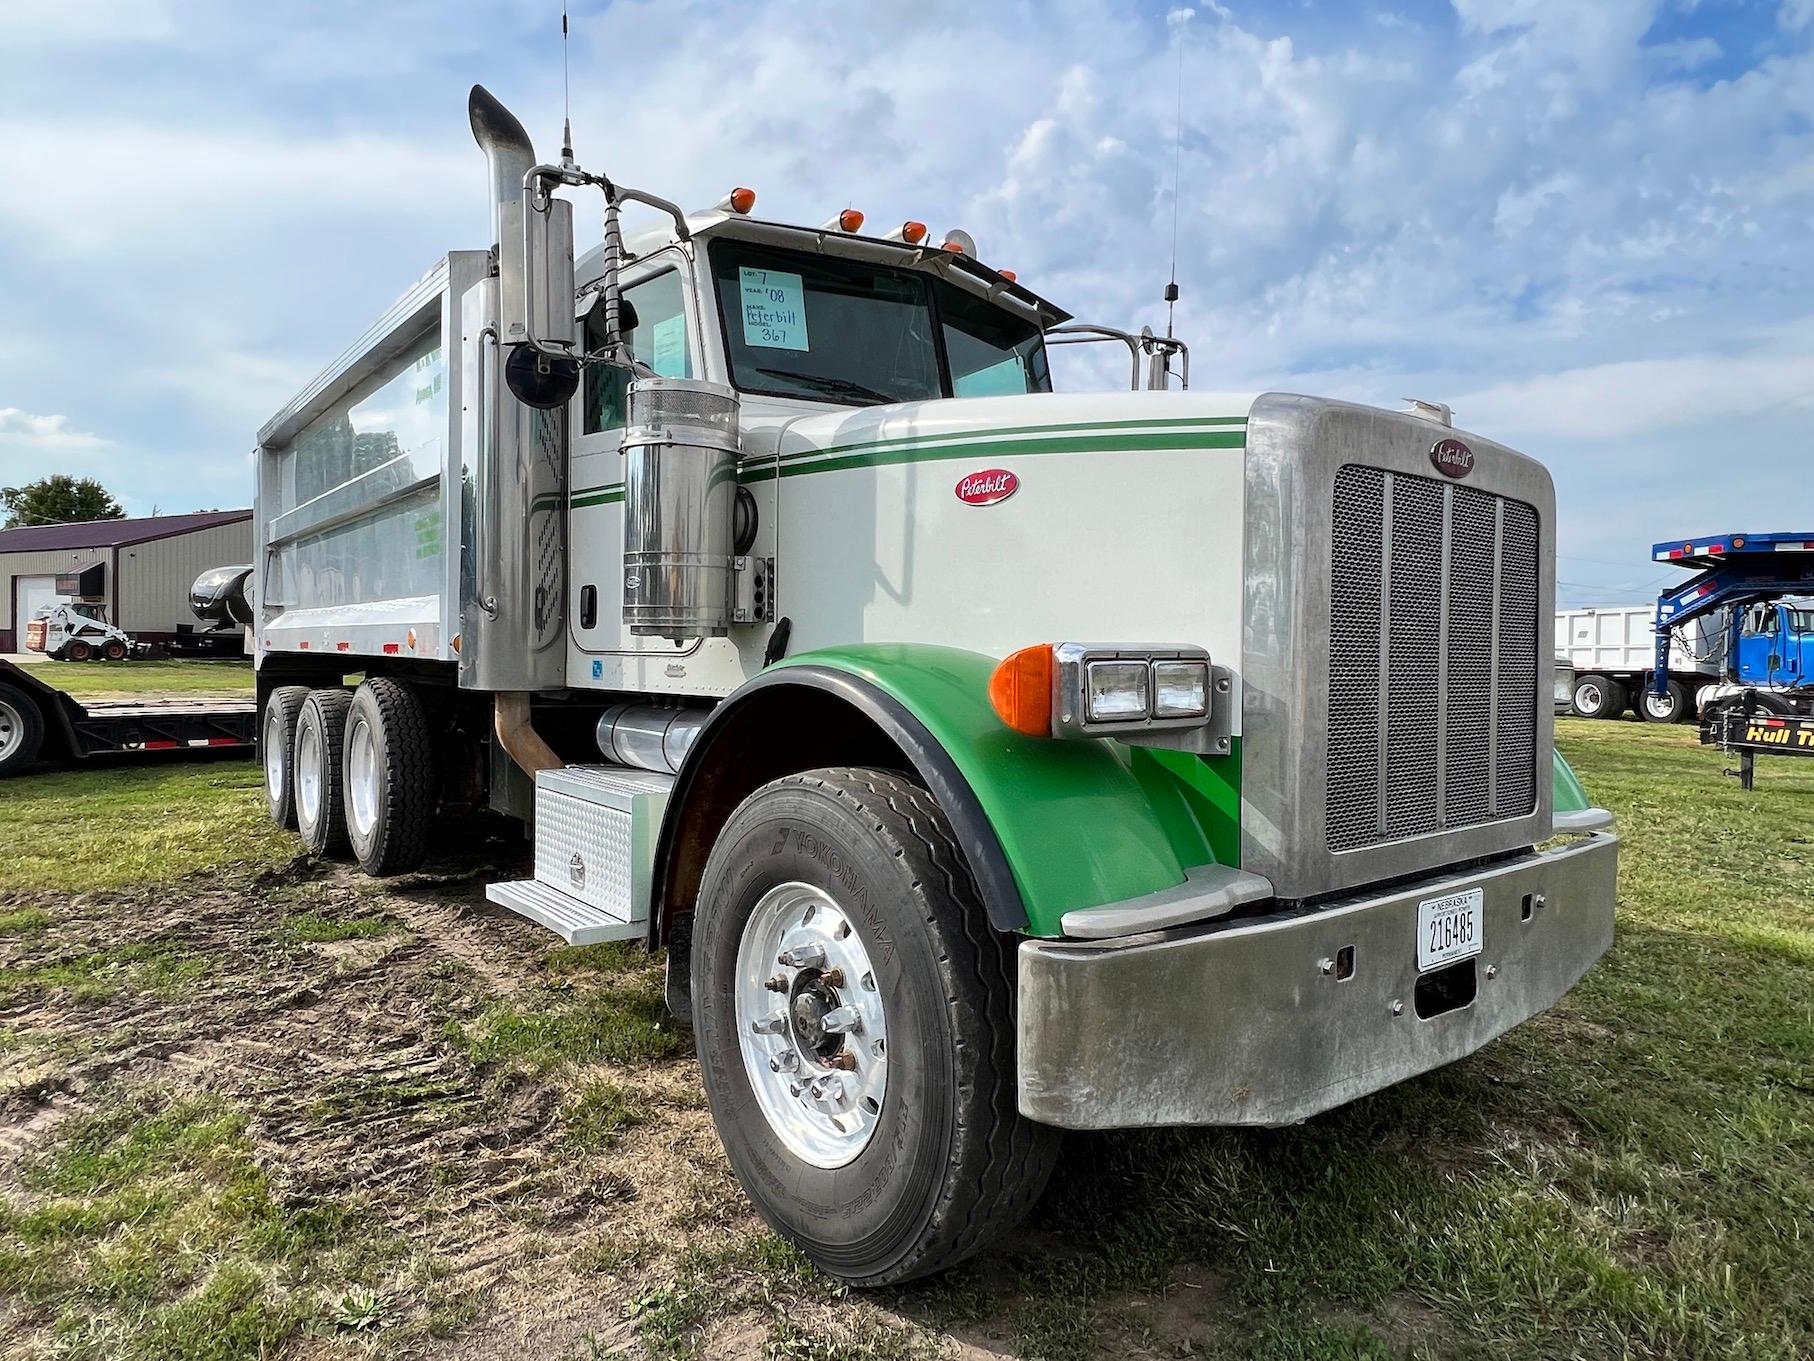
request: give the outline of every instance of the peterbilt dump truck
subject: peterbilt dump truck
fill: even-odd
[[[707,1100],[732,1165],[761,1215],[830,1273],[861,1286],[907,1280],[963,1259],[1014,1224],[1041,1192],[1061,1129],[1291,1124],[1460,1057],[1557,1001],[1611,943],[1617,840],[1552,747],[1553,489],[1537,462],[1435,418],[1294,395],[1195,392],[1176,341],[1081,325],[952,233],[936,245],[917,221],[871,235],[850,209],[818,228],[761,220],[744,188],[699,214],[581,168],[570,153],[540,164],[518,120],[477,87],[468,114],[490,170],[490,247],[451,253],[259,433],[255,626],[266,794],[274,817],[377,875],[415,868],[442,814],[488,808],[529,828],[535,870],[486,894],[575,942],[628,938],[666,951],[669,1005],[694,1028]],[[1054,393],[1047,347],[1099,337],[1129,346],[1136,392]],[[574,205],[600,225],[575,261]],[[626,238],[620,212],[632,204],[656,224]]]

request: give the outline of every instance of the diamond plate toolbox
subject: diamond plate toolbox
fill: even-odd
[[[633,922],[647,920],[654,847],[673,777],[618,767],[570,767],[537,775],[535,879],[610,916]]]

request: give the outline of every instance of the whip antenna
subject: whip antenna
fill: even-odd
[[[1164,300],[1167,305],[1167,339],[1174,337],[1175,304],[1181,294],[1176,279],[1181,163],[1184,46],[1185,28],[1181,22],[1178,26],[1178,50],[1174,136],[1173,220],[1171,246],[1170,277],[1164,292]]]
[[[563,0],[561,23],[563,70],[563,126],[562,165],[564,169],[574,169],[576,164],[571,145],[569,52],[569,29],[567,3]]]

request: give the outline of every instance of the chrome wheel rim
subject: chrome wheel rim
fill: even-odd
[[[795,881],[772,889],[756,904],[739,942],[736,979],[737,1021],[744,1064],[756,1100],[769,1125],[790,1152],[812,1166],[829,1169],[847,1165],[866,1148],[877,1128],[887,1085],[886,1021],[882,997],[863,938],[842,906],[820,888]]]
[[[0,701],[0,763],[11,757],[24,741],[24,724],[22,716],[15,707],[4,701]]]
[[[296,741],[296,781],[298,818],[303,824],[312,825],[316,822],[321,806],[323,753],[322,736],[318,725],[310,721],[306,713],[298,725]]]
[[[347,816],[352,830],[362,838],[369,836],[377,821],[377,761],[374,736],[371,727],[363,718],[356,717],[349,725],[347,737]]]
[[[263,752],[267,793],[273,805],[281,804],[288,779],[283,747],[281,715],[276,705],[272,704],[267,707],[263,738]]]

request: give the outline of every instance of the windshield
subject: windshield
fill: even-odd
[[[785,251],[733,240],[718,240],[710,250],[733,383],[742,391],[802,399],[868,405],[952,396],[974,396],[1051,390],[1043,342],[1039,327],[927,274],[832,257]]]
[[[1802,608],[1790,608],[1786,610],[1788,617],[1789,631],[1797,635],[1814,633],[1814,609]]]

